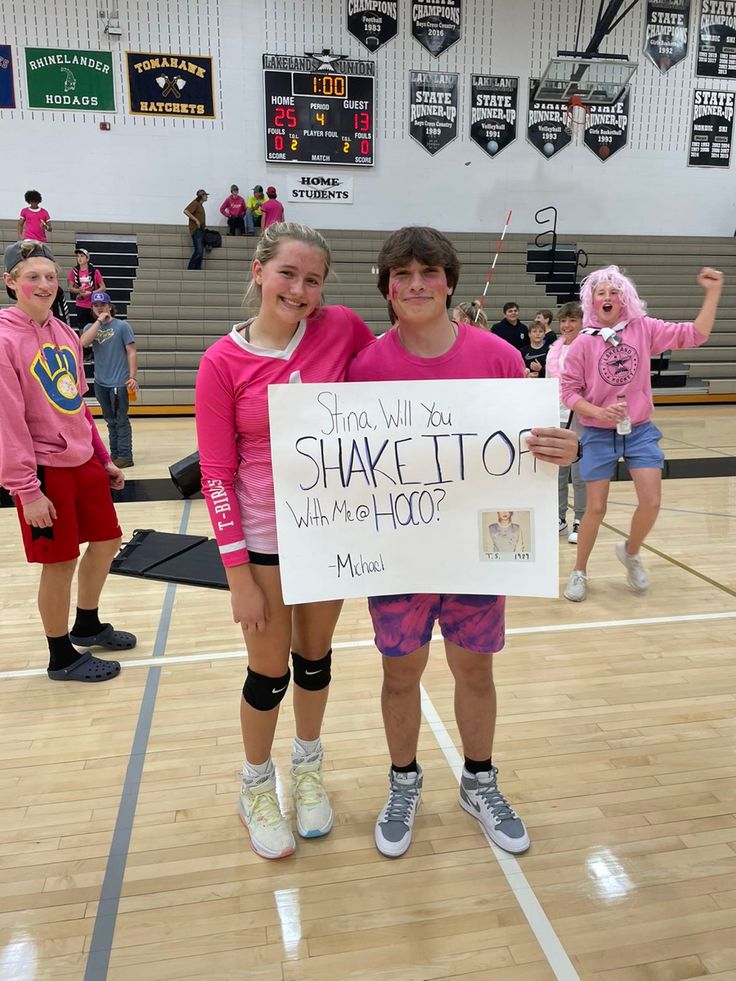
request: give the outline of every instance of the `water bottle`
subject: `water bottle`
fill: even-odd
[[[619,435],[629,435],[632,431],[632,426],[627,403],[626,396],[620,393],[617,397],[617,407],[622,408],[625,413],[624,417],[619,419],[616,425],[616,430]]]

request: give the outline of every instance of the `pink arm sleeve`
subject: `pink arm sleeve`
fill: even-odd
[[[104,444],[100,436],[88,405],[85,403],[84,408],[84,412],[90,426],[92,443],[94,455],[101,463],[104,466],[111,461],[111,457]]]
[[[197,376],[195,395],[195,414],[202,479],[202,488],[213,529],[223,563],[226,567],[240,565],[249,561],[235,488],[238,465],[235,422],[235,402],[231,383],[211,358],[205,355],[201,361]]]

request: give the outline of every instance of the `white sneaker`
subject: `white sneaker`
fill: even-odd
[[[460,806],[479,821],[493,842],[505,850],[516,854],[526,851],[530,845],[529,837],[523,822],[498,789],[497,784],[498,769],[494,767],[489,771],[473,775],[463,767],[460,788]]]
[[[626,542],[618,542],[615,547],[617,557],[622,564],[626,567],[627,573],[627,583],[634,592],[639,593],[646,592],[649,586],[649,578],[643,566],[639,553],[631,556],[626,550]]]
[[[389,772],[390,789],[387,802],[377,818],[374,835],[377,849],[384,855],[395,858],[404,854],[411,844],[413,823],[420,804],[423,781],[421,767],[417,772],[397,773],[391,768]]]
[[[573,524],[572,529],[568,536],[568,542],[571,544],[577,544],[578,540],[579,523],[576,519]]]
[[[259,855],[268,859],[282,858],[292,854],[295,850],[295,840],[290,828],[281,811],[275,788],[275,773],[271,772],[252,781],[242,781],[239,803],[239,817],[249,832],[252,849]]]
[[[558,522],[558,533],[561,535],[568,531],[568,526],[566,520],[561,517]]]
[[[321,747],[316,753],[300,756],[292,755],[292,789],[296,814],[296,827],[300,836],[307,838],[324,836],[330,832],[333,826],[333,813],[327,793],[323,785],[321,769],[324,754]]]
[[[568,582],[563,594],[566,599],[575,602],[581,602],[585,600],[587,596],[587,584],[588,578],[586,574],[579,570],[573,570],[569,577]]]

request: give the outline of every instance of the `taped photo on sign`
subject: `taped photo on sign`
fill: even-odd
[[[533,511],[528,509],[514,509],[510,507],[500,507],[494,510],[479,511],[480,548],[482,561],[534,562],[533,531]]]

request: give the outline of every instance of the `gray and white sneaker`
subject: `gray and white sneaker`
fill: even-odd
[[[649,586],[649,578],[643,566],[640,556],[638,552],[634,555],[630,555],[626,550],[626,542],[618,542],[615,547],[617,556],[620,562],[626,567],[627,573],[627,583],[632,590],[637,593],[641,593],[646,592]]]
[[[497,787],[497,767],[492,767],[491,771],[472,774],[463,768],[460,786],[460,806],[479,821],[493,842],[508,852],[519,853],[526,851],[530,846],[530,840],[524,824]]]
[[[568,543],[573,544],[577,544],[578,540],[579,526],[579,521],[575,520],[573,523],[572,528],[568,536]]]
[[[390,768],[389,775],[390,788],[387,802],[377,818],[375,829],[375,841],[377,849],[384,855],[390,857],[399,857],[407,851],[411,843],[413,822],[420,804],[423,779],[421,767],[418,772],[398,773]]]
[[[574,570],[569,577],[568,582],[563,594],[565,598],[573,602],[581,602],[585,600],[587,596],[587,584],[588,578],[586,574],[579,570]]]

